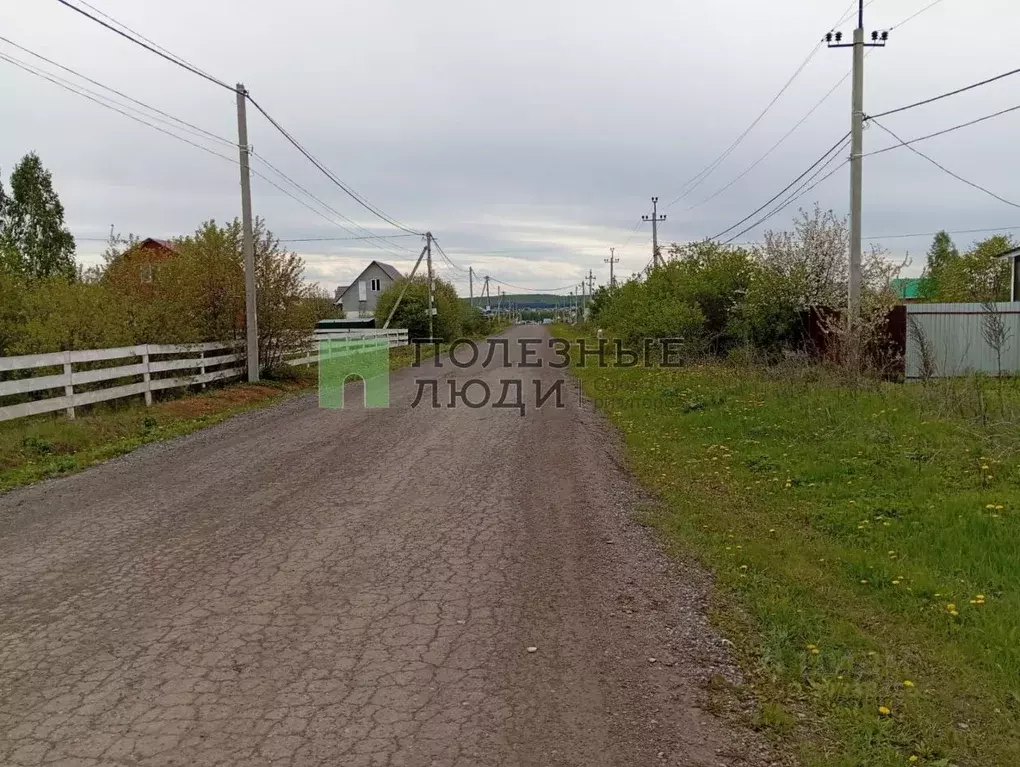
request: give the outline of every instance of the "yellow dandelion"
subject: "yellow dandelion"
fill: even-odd
[[[952,610],[950,613],[951,616],[956,617],[959,615],[958,611],[956,610]]]
[[[985,596],[982,594],[977,594],[975,597],[976,600],[983,601],[985,600]]]
[[[902,683],[904,687],[911,688],[915,686],[914,682],[910,680],[906,680]]]
[[[916,763],[919,759],[917,755],[912,755],[908,758],[908,762],[912,763]]]
[[[947,611],[952,612],[956,610],[956,605],[953,603],[949,603],[946,607]]]
[[[892,583],[892,585],[900,585],[900,580],[893,580]]]
[[[880,715],[885,716],[891,716],[891,710],[885,706],[880,706],[878,710]]]

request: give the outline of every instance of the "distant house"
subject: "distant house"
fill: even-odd
[[[1009,259],[1011,265],[1010,286],[1011,284],[1010,301],[1013,302],[1020,301],[1020,248],[1015,248],[1000,255],[999,258]]]
[[[152,283],[159,264],[168,261],[177,255],[177,249],[173,242],[154,238],[146,238],[124,252],[108,266],[106,276],[108,280],[124,285]]]
[[[379,294],[404,277],[393,265],[377,261],[372,261],[352,283],[345,287],[338,287],[336,291],[336,302],[349,318],[373,317]]]
[[[907,304],[919,302],[922,298],[921,294],[922,278],[899,278],[891,280],[891,287],[901,301]]]

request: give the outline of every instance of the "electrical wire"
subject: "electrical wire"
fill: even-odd
[[[140,123],[203,151],[232,163],[239,165],[239,161],[192,141],[122,109],[122,105],[115,105],[95,95],[91,95],[82,87],[13,58],[5,54],[0,53],[0,60],[6,61],[31,74],[46,80],[61,88]],[[150,116],[146,115],[150,119],[157,119]]]
[[[280,242],[326,242],[349,241],[358,241],[375,239],[386,240],[414,236],[406,233],[386,235],[377,235],[338,237],[314,237],[292,238],[280,238]]]
[[[1020,110],[1020,104],[992,114],[961,124],[907,141],[902,141],[897,138],[901,143],[863,154],[862,157],[867,157],[885,153],[905,146],[911,149],[911,145],[940,136],[945,135],[964,128],[973,126],[1000,116]],[[868,117],[868,121],[875,121],[873,117]]]
[[[495,278],[490,275],[489,280],[503,286],[525,291],[528,292],[553,293],[562,290],[567,290],[576,287],[578,283],[574,283],[564,286],[552,288],[529,288],[509,283]]]
[[[26,53],[75,76],[168,119],[188,129],[195,134],[200,134],[236,149],[236,142],[207,130],[150,105],[118,90],[106,85],[87,76],[70,67],[61,64],[21,45],[1,35],[0,40]],[[77,86],[88,92],[98,96],[96,92],[81,86]],[[67,82],[63,78],[57,78]]]
[[[306,149],[277,121],[254,99],[246,91],[245,95],[247,99],[270,123],[278,131],[307,159],[332,182],[360,205],[373,214],[396,228],[411,234],[424,235],[424,233],[409,228],[388,216],[370,203],[341,180]]]
[[[0,52],[0,60],[10,63],[28,73],[50,82],[61,88],[168,136],[221,159],[234,165],[241,164],[238,159],[222,154],[175,133],[127,111],[128,107],[111,102],[95,92],[46,72]],[[279,185],[255,168],[250,168],[252,174],[262,179],[281,192],[331,224],[337,226],[350,234],[355,234],[352,230],[332,219]],[[298,185],[282,173],[275,170],[310,197],[328,210],[333,211],[330,207]],[[372,244],[389,254],[402,258],[401,254],[372,242]],[[153,120],[149,115],[144,116]],[[373,235],[373,239],[380,238]]]
[[[345,184],[333,173],[314,157],[245,91],[245,97],[276,129],[328,178],[359,204],[386,222],[405,232],[420,235],[423,233],[409,229],[383,213]],[[235,88],[212,76],[178,56],[151,42],[147,42],[136,32],[128,33],[99,18],[66,0],[56,0],[63,5],[168,61],[235,93]],[[106,14],[101,14],[124,29],[130,29]]]
[[[911,146],[892,131],[872,118],[872,120],[877,126],[889,134],[895,139],[900,142],[900,146],[906,147],[944,172],[956,179],[1004,203],[1013,207],[1020,208],[1020,205],[1001,196],[980,185],[965,178],[950,170],[922,152]]]
[[[136,37],[91,14],[87,11],[73,4],[67,0],[56,0],[61,4],[124,38],[174,64],[225,89],[236,92],[235,88],[190,64],[180,57],[160,49],[153,44],[151,45]]]
[[[264,164],[279,177],[304,194],[315,201],[326,210],[365,234],[370,243],[387,253],[401,257],[392,250],[379,246],[374,240],[382,239],[337,210],[311,192],[305,187],[286,174],[260,154],[250,150],[250,154]],[[393,245],[401,250],[412,254],[416,252],[399,245]],[[338,226],[354,236],[356,232],[343,225]]]
[[[829,172],[806,188],[803,186],[789,197],[777,207],[753,224],[742,230],[722,244],[731,244],[738,238],[765,222],[814,189],[848,164],[850,159],[846,159]],[[825,166],[814,175],[816,176],[823,170]]]
[[[869,240],[903,239],[921,237],[927,237],[934,236],[943,232],[950,235],[959,234],[989,233],[1015,231],[1020,229],[1020,224],[1015,226],[956,230],[943,230],[930,232],[886,235],[876,235],[864,237],[861,239]]]
[[[824,163],[827,165],[834,155],[846,145],[850,136],[848,132],[807,169],[779,192],[750,214],[721,232],[709,238],[711,240],[716,240],[740,226],[758,214],[785,194],[818,167]]]
[[[761,156],[730,182],[702,201],[685,209],[684,212],[689,212],[713,200],[725,192],[745,177],[756,167],[766,159],[814,114],[822,105],[850,76],[853,71],[849,71],[795,124],[795,125]]]
[[[723,161],[727,158],[766,115],[802,72],[822,47],[821,39],[811,50],[806,58],[767,106],[741,135],[712,163],[684,184],[684,191],[666,206],[668,208],[685,198],[706,180]],[[700,204],[716,197],[742,178],[768,156],[782,143],[789,137],[788,133],[771,149],[760,159],[721,190]],[[857,0],[853,0],[837,21],[832,27],[839,26],[853,13],[853,9],[858,5]],[[790,132],[795,131],[823,102],[818,103]],[[845,76],[822,100],[824,102],[846,78]],[[868,0],[863,7],[867,8],[875,0]]]
[[[902,21],[890,27],[889,32],[900,27],[916,18],[942,2],[944,0],[933,0],[933,1]]]
[[[750,133],[763,119],[820,50],[822,44],[820,40],[812,49],[804,60],[774,97],[751,123],[730,145],[723,153],[701,171],[684,184],[681,193],[665,207],[669,208],[687,196],[699,186],[728,158]]]
[[[936,102],[940,100],[966,92],[1020,73],[1020,67],[1001,74],[967,86],[930,98],[924,100],[869,116],[871,119],[884,117]]]

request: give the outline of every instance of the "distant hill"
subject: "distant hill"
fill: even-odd
[[[503,294],[502,301],[505,306],[509,302],[513,302],[518,309],[552,309],[567,305],[571,297],[555,294]],[[489,302],[491,306],[495,307],[499,299],[494,294]],[[475,306],[482,307],[484,300],[475,296]],[[463,301],[468,302],[468,298],[462,298]]]

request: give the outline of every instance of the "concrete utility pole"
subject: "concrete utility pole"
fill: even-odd
[[[658,197],[652,197],[653,209],[653,213],[651,217],[643,214],[642,221],[646,222],[651,221],[652,225],[653,239],[653,266],[659,266],[659,250],[657,232],[657,223],[666,221],[666,214],[659,216],[657,213],[657,207]]]
[[[469,266],[469,304],[472,308],[474,307],[473,288],[473,267]]]
[[[433,271],[432,256],[432,237],[431,232],[426,232],[426,246],[427,262],[428,284],[428,310],[429,336],[430,342],[434,337],[434,316],[436,312],[434,305]]]
[[[853,35],[853,44],[842,43],[842,32],[830,32],[825,36],[829,48],[853,48],[851,154],[850,253],[848,298],[848,321],[852,326],[860,310],[862,243],[863,128],[864,122],[864,47],[884,47],[888,39],[888,31],[872,31],[870,43],[866,43],[863,18],[864,0],[858,0],[858,23]]]
[[[614,273],[614,264],[619,263],[619,259],[615,257],[615,248],[611,248],[611,255],[609,259],[604,259],[604,262],[608,263],[610,267],[610,288],[615,288],[616,285]]]
[[[243,235],[243,255],[245,279],[246,333],[246,349],[248,382],[254,383],[259,381],[259,368],[256,283],[251,196],[249,152],[246,115],[246,101],[247,93],[242,83],[237,83],[236,92],[238,127],[238,141],[240,157],[240,173]]]

